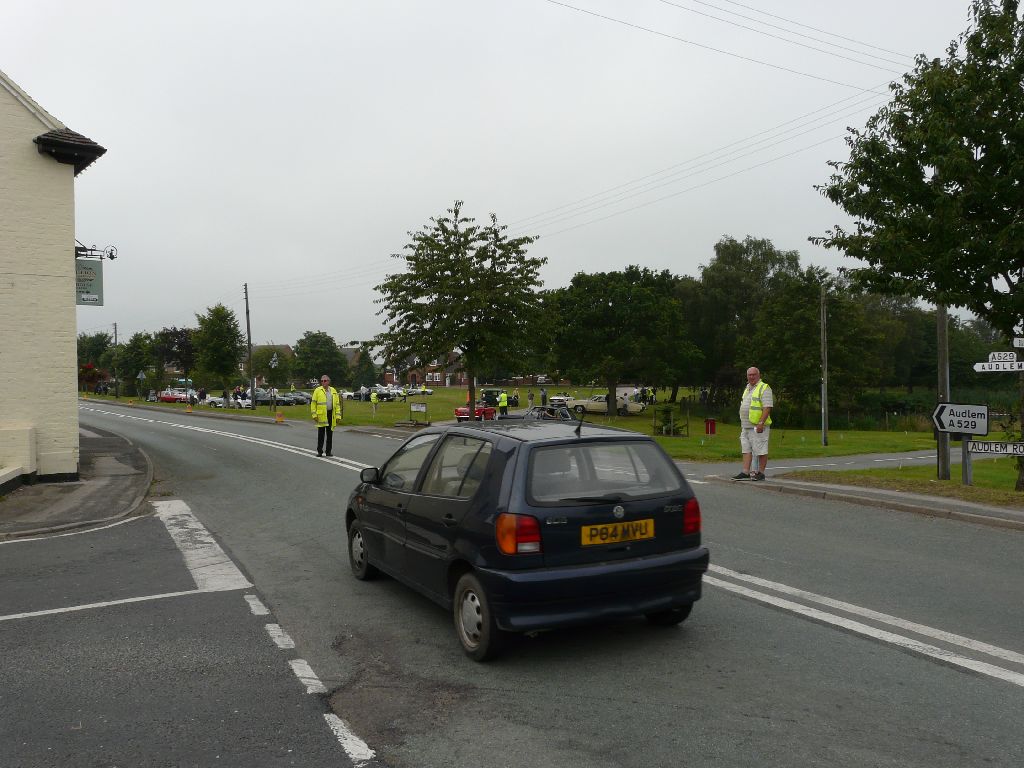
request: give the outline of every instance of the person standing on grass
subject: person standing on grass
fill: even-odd
[[[759,368],[751,367],[746,372],[747,384],[742,396],[739,410],[740,424],[740,440],[743,459],[743,470],[731,479],[738,481],[743,480],[764,481],[768,457],[768,449],[771,420],[770,415],[774,405],[772,389],[761,378]],[[751,469],[754,455],[758,460],[758,467],[752,474]]]
[[[340,401],[338,393],[330,384],[330,378],[325,374],[320,377],[320,385],[313,392],[310,404],[311,410],[311,416],[317,426],[317,457],[324,455],[324,449],[326,440],[326,456],[332,456],[332,449],[333,431],[340,417]]]

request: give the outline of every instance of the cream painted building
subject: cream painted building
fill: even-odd
[[[106,151],[98,144],[68,129],[33,100],[7,76],[0,71],[0,407],[0,487],[28,479],[64,480],[77,478],[79,465],[77,394],[77,345],[74,248],[75,238],[74,178]]]

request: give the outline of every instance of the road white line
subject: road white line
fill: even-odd
[[[1019,653],[983,642],[852,604],[837,600],[779,583],[744,574],[720,566],[710,565],[709,571],[775,591],[893,626],[954,645],[1016,663],[1024,665],[1024,654]]]
[[[244,595],[245,599],[248,604],[252,614],[257,616],[268,615],[269,611],[255,595]]]
[[[134,522],[140,520],[150,519],[148,515],[139,517],[131,517],[106,525],[88,529],[71,531],[59,534],[44,535],[33,537],[18,538],[0,541],[0,545],[40,541],[49,541],[54,538],[69,536],[90,534],[127,523]]]
[[[1,621],[29,618],[75,612],[97,608],[127,604],[182,596],[203,594],[203,590],[190,590],[184,591],[151,595],[100,602],[39,611],[11,614],[0,616]]]
[[[79,433],[80,437],[89,438],[99,438],[102,436],[97,433],[91,431],[80,426],[79,429]]]
[[[291,637],[277,624],[266,624],[265,628],[268,634],[278,647],[285,649],[295,648],[295,644]]]
[[[371,466],[351,459],[340,457],[315,457],[314,449],[308,449],[268,439],[249,436],[201,426],[148,418],[112,412],[80,405],[80,409],[96,413],[150,423],[160,424],[180,429],[215,435],[272,448],[294,454],[318,459],[343,469],[359,472],[364,468]]]
[[[322,683],[305,660],[299,659],[289,660],[289,664],[297,677],[306,688],[308,694],[326,693],[327,689]]]
[[[375,752],[352,732],[346,722],[334,714],[324,714],[325,720],[343,748],[353,762],[356,768],[360,768],[375,757]]]
[[[199,589],[205,592],[244,589],[252,586],[212,537],[208,530],[196,519],[187,505],[181,500],[152,502],[157,511],[157,516],[165,525],[169,533],[183,555],[185,562]]]
[[[1005,669],[988,663],[975,660],[941,648],[816,609],[712,577],[704,576],[704,582],[760,602],[862,635],[948,664],[977,672],[983,675],[1024,687],[1024,674]]]

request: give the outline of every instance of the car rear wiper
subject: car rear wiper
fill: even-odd
[[[621,501],[626,498],[623,494],[617,493],[609,493],[599,496],[592,496],[570,497],[561,499],[562,501],[579,502],[616,502]]]

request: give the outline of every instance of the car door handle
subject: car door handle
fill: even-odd
[[[449,513],[442,518],[442,522],[445,526],[450,527],[454,527],[459,522]]]

